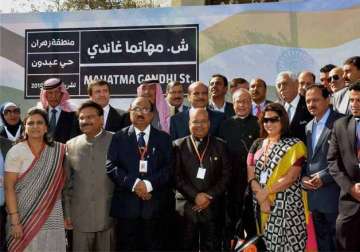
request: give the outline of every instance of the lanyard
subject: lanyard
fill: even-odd
[[[205,148],[203,152],[201,153],[203,154],[200,154],[197,148],[194,140],[192,135],[191,134],[190,138],[196,153],[198,158],[200,162],[200,166],[202,167],[203,162],[202,162],[204,157],[209,144],[209,136],[207,139],[207,143]]]
[[[147,152],[147,145],[144,147],[138,147],[139,153],[141,157],[141,160],[144,160],[145,156],[145,155]]]

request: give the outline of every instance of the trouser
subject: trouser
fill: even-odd
[[[5,206],[1,206],[0,209],[0,251],[5,251],[6,245],[5,227],[6,223],[6,213]]]
[[[324,251],[336,251],[336,223],[337,213],[324,213],[317,211],[312,211],[313,220],[316,234],[316,238],[319,252]]]
[[[358,212],[354,215],[350,217],[346,218],[344,218],[340,213],[336,221],[336,240],[337,246],[336,250],[339,251],[360,251],[360,235],[359,237],[360,229],[360,210],[358,210]]]
[[[94,232],[85,232],[77,231],[75,228],[73,231],[73,251],[113,251],[115,248],[114,232],[114,228],[110,228],[102,231]]]

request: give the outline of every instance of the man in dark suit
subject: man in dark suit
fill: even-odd
[[[12,146],[12,142],[4,137],[0,136],[0,251],[6,251],[5,246],[6,239],[5,238],[6,215],[7,215],[5,208],[4,187],[4,168],[5,158],[8,151],[11,147]]]
[[[339,210],[339,214],[336,221],[336,231],[337,251],[359,251],[360,247],[360,241],[359,237],[360,227],[360,161],[360,126],[358,119],[360,116],[360,80],[350,86],[350,104],[352,115],[341,118],[335,122],[332,135],[327,158],[329,166],[330,173],[340,187]]]
[[[114,135],[108,151],[107,170],[109,176],[115,185],[115,189],[112,201],[110,215],[118,220],[119,230],[117,235],[118,241],[118,249],[126,251],[137,251],[141,250],[158,251],[161,247],[161,225],[161,217],[169,210],[164,207],[168,202],[169,179],[171,175],[171,142],[168,134],[151,126],[151,122],[153,118],[154,105],[146,97],[138,97],[132,103],[130,107],[130,117],[132,125],[121,130]]]
[[[81,133],[79,128],[78,121],[76,115],[74,111],[74,107],[69,103],[70,96],[66,89],[64,83],[60,79],[56,78],[50,78],[43,83],[43,87],[40,94],[40,106],[48,112],[49,120],[49,132],[53,139],[58,142],[65,143],[71,138],[80,134]]]
[[[169,105],[170,109],[170,116],[174,115],[178,113],[189,109],[189,107],[183,104],[184,98],[184,89],[182,84],[178,81],[172,81],[167,84],[166,89],[166,99]]]
[[[298,94],[298,82],[295,74],[289,71],[285,71],[278,74],[276,81],[276,87],[279,95],[282,101],[282,105],[283,105],[288,114],[290,126],[290,134],[294,137],[300,138],[303,142],[306,142],[305,127],[308,122],[313,118],[307,109],[305,99],[304,97]]]
[[[179,139],[174,142],[175,163],[175,174],[176,187],[182,194],[185,198],[186,202],[184,208],[184,219],[185,223],[183,244],[186,251],[220,251],[220,237],[219,232],[222,228],[223,222],[221,214],[225,210],[222,201],[229,179],[231,167],[225,144],[222,140],[208,134],[209,133],[210,123],[208,113],[205,108],[192,108],[190,111],[190,119],[189,124],[191,135]]]
[[[308,190],[309,207],[313,217],[318,247],[319,251],[336,251],[336,219],[338,212],[338,201],[340,189],[332,177],[329,173],[327,161],[327,156],[333,123],[343,115],[336,112],[329,106],[330,102],[330,94],[326,87],[318,85],[311,85],[307,87],[305,98],[309,112],[315,117],[306,125],[306,130],[308,154],[307,165],[303,173],[302,184],[304,188]]]
[[[242,88],[234,92],[233,99],[234,108],[236,115],[226,120],[221,124],[219,136],[225,140],[228,149],[232,168],[231,177],[228,189],[227,200],[227,209],[229,218],[226,229],[227,238],[229,242],[234,236],[236,231],[235,228],[237,222],[241,219],[243,227],[246,231],[248,238],[256,235],[255,219],[254,218],[252,198],[251,193],[246,193],[248,187],[247,176],[247,165],[246,160],[248,152],[254,140],[258,139],[260,131],[257,118],[251,114],[251,97],[249,91]],[[244,230],[240,230],[242,233]]]
[[[256,78],[251,80],[249,90],[251,96],[252,102],[252,115],[259,117],[261,112],[264,110],[266,105],[272,102],[273,101],[266,100],[266,98],[267,86],[265,81],[259,78]]]
[[[110,88],[109,83],[103,80],[95,80],[88,85],[88,94],[91,100],[102,106],[104,113],[104,129],[111,132],[116,132],[124,127],[128,126],[122,121],[124,120],[123,116],[125,113],[125,111],[118,109],[113,108],[109,103],[110,99]]]
[[[200,82],[194,82],[189,86],[188,91],[188,98],[192,108],[206,108],[208,103],[208,87],[204,83]],[[171,117],[170,124],[170,131],[171,139],[173,140],[184,137],[190,134],[189,129],[189,110],[177,114]],[[208,109],[207,109],[209,116],[210,123],[210,127],[209,134],[217,136],[218,132],[221,122],[225,119],[224,113],[222,113]]]
[[[225,113],[225,118],[229,118],[235,114],[233,107],[233,106],[230,102],[226,102],[225,97],[227,93],[228,89],[228,81],[226,77],[220,74],[214,74],[211,79],[209,83],[210,93],[210,97],[209,108],[215,111]]]

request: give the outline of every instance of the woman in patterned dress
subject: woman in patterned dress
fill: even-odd
[[[254,194],[254,202],[256,217],[258,221],[258,233],[263,235],[267,251],[305,251],[307,236],[306,229],[305,212],[300,181],[301,167],[306,155],[306,147],[299,139],[288,137],[289,120],[286,112],[282,105],[275,103],[271,103],[266,106],[259,120],[261,132],[261,138],[255,141],[249,152],[248,159],[248,178],[249,184]]]
[[[8,251],[66,251],[64,224],[62,211],[61,194],[64,183],[64,171],[62,166],[65,150],[63,144],[49,141],[47,137],[48,123],[46,112],[38,108],[34,108],[29,110],[24,120],[25,130],[25,136],[23,141],[13,146],[9,151],[6,157],[5,164],[5,197],[8,216],[7,239],[7,245]]]

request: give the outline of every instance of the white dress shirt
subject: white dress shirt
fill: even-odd
[[[55,106],[57,107],[53,108],[49,105],[48,110],[48,118],[49,122],[51,121],[52,111],[54,108],[57,111],[56,116],[56,126],[58,122],[60,116],[61,110],[60,106]]]
[[[109,111],[110,107],[108,103],[104,108],[103,106],[103,120],[104,118],[103,124],[103,128],[105,128],[107,120],[109,113]]]
[[[211,101],[210,104],[212,105],[212,109],[215,111],[221,112],[224,113],[225,111],[226,101],[224,101],[224,103],[222,107],[217,107],[217,105]]]
[[[297,106],[300,100],[300,96],[298,95],[289,103],[291,104],[287,103],[286,102],[284,106],[286,111],[289,112],[289,106],[291,105],[290,113],[289,118],[289,122],[291,122],[295,114]]]

